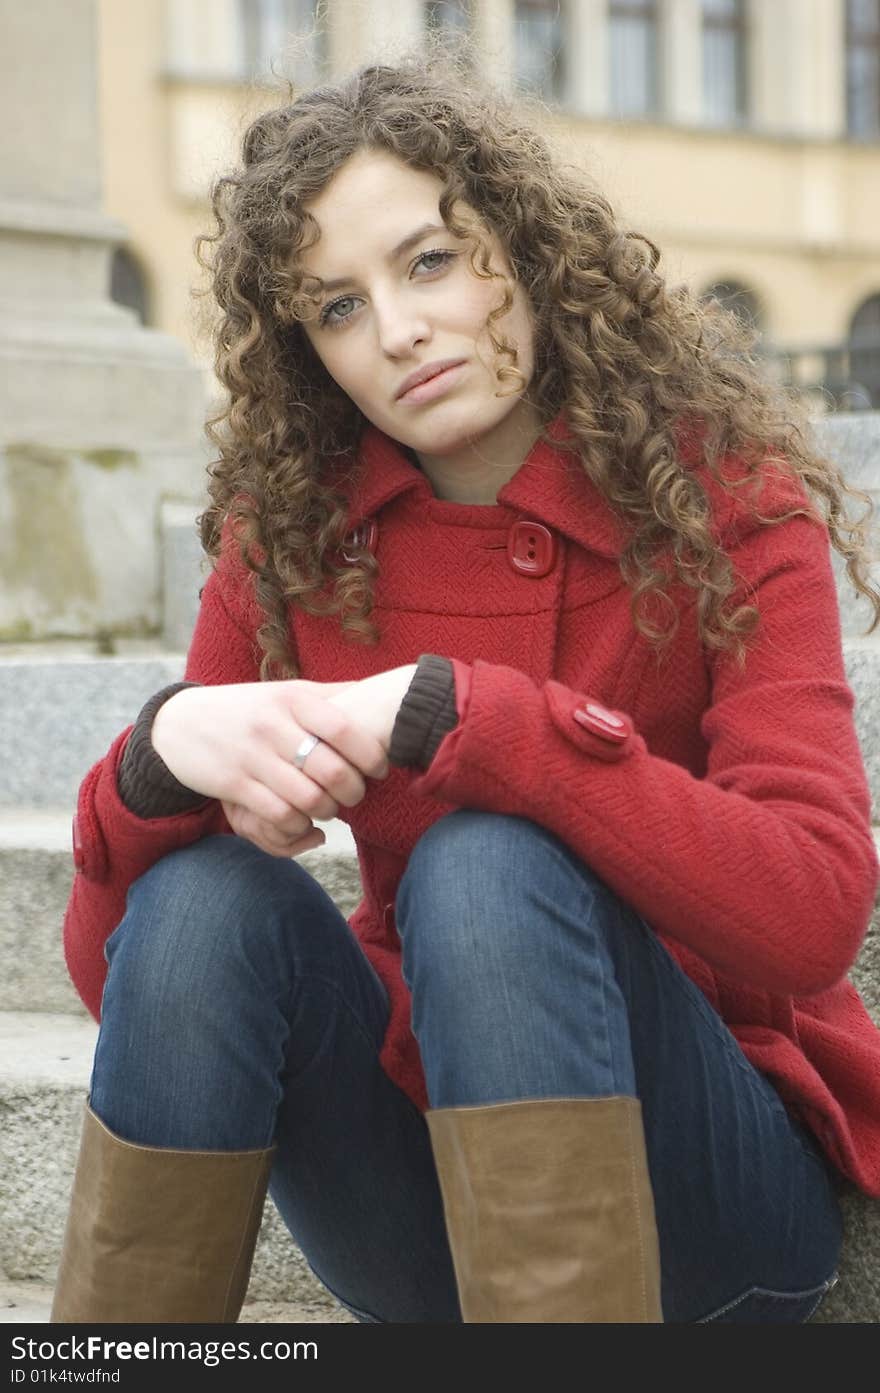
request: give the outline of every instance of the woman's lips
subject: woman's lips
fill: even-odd
[[[453,381],[465,366],[465,363],[459,363],[445,369],[429,379],[411,388],[397,400],[409,404],[416,404],[430,400],[444,393],[451,386]]]

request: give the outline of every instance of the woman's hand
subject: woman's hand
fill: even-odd
[[[222,807],[232,831],[237,835],[252,842],[267,853],[281,857],[292,858],[321,846],[326,842],[326,835],[319,827],[315,827],[311,819],[292,810],[291,817],[285,821],[284,827],[259,817],[246,807],[221,800]],[[300,823],[304,830],[298,836],[293,829]]]
[[[332,820],[341,806],[354,807],[366,794],[365,777],[384,779],[389,771],[385,746],[372,729],[351,711],[332,705],[331,697],[343,697],[361,683],[317,683],[296,679],[286,681],[194,687],[178,692],[161,706],[152,725],[152,744],[174,776],[185,786],[220,801],[233,830],[274,855],[290,856],[324,841],[311,820]],[[322,742],[308,755],[303,771],[293,766],[294,755],[307,734],[315,734]]]
[[[391,734],[400,705],[416,670],[415,663],[356,681],[336,684],[302,683],[348,714],[353,722],[375,735],[386,752],[390,744]],[[233,830],[275,855],[294,856],[322,845],[326,839],[325,834],[307,819],[305,829],[300,836],[291,836],[289,820],[282,828],[260,818],[251,810],[224,802],[224,811]],[[308,759],[313,780],[317,778],[313,763],[322,747],[317,747]]]
[[[378,739],[386,753],[389,749],[393,727],[401,704],[415,674],[418,664],[410,664],[379,673],[350,684],[339,684],[341,689],[329,696],[329,703],[347,713],[363,728],[367,730]]]

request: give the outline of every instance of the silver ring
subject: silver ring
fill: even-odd
[[[306,759],[311,752],[320,742],[319,737],[309,734],[301,743],[297,749],[293,759],[293,763],[298,769],[302,769]]]

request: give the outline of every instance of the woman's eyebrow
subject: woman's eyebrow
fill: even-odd
[[[430,233],[447,231],[445,225],[441,224],[425,223],[406,236],[391,251],[386,258],[389,264],[395,260],[412,246],[420,241]],[[353,278],[348,276],[323,282],[320,277],[315,277],[320,283],[320,293],[327,293],[352,282]]]

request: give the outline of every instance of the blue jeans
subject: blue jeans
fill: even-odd
[[[551,833],[523,818],[460,809],[433,824],[412,850],[395,909],[431,1107],[548,1097],[628,1095],[640,1098],[660,1245],[664,1322],[795,1323],[807,1321],[835,1278],[843,1231],[833,1169],[810,1132],[789,1113],[767,1078],[751,1066],[721,1019],[643,920]],[[126,914],[106,943],[108,970],[90,1092],[91,1107],[113,1132],[141,1145],[238,1151],[278,1145],[269,1193],[318,1279],[361,1321],[450,1323],[462,1320],[425,1117],[378,1065],[388,1014],[386,993],[338,908],[298,860],[273,858],[242,838],[216,835],[163,858],[129,888]]]

